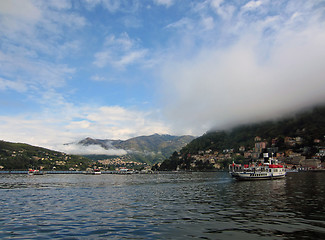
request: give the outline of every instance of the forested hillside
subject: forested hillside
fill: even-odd
[[[71,155],[39,147],[32,146],[27,144],[19,143],[15,143],[0,141],[0,170],[26,170],[30,168],[38,169],[51,170],[67,170],[71,169],[78,170],[85,170],[92,162],[88,159],[84,157]]]
[[[188,156],[204,151],[221,152],[227,149],[232,149],[236,152],[241,147],[248,149],[254,149],[254,139],[257,135],[270,144],[276,138],[276,142],[273,147],[276,147],[280,151],[284,151],[289,148],[296,152],[305,150],[304,154],[310,157],[319,150],[315,147],[315,139],[319,140],[316,146],[324,146],[325,124],[325,106],[319,106],[311,110],[299,113],[294,116],[277,121],[270,121],[254,124],[239,126],[227,131],[212,131],[208,132],[202,136],[195,139],[181,149],[179,155],[175,153],[168,159],[163,162],[161,170],[172,170],[181,163],[185,161],[189,162]],[[289,146],[284,142],[287,137],[293,138],[300,137],[301,141],[293,146]],[[178,164],[174,161],[179,162]]]
[[[292,117],[280,120],[281,121],[271,121],[248,125],[243,125],[228,131],[209,132],[200,137],[195,139],[181,150],[182,153],[195,153],[201,150],[205,150],[210,149],[219,151],[228,148],[238,148],[241,146],[252,147],[254,143],[254,137],[259,136],[268,141],[275,137],[283,138],[287,136],[294,137],[299,136],[304,139],[304,145],[312,146],[314,139],[323,139],[325,134],[325,107],[317,107],[310,111],[301,113],[300,113]]]

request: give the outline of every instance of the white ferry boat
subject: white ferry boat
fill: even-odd
[[[284,178],[286,174],[286,170],[285,170],[284,166],[278,163],[278,160],[272,158],[267,161],[269,162],[264,162],[264,160],[259,161],[261,162],[251,163],[246,165],[236,164],[234,163],[229,166],[229,172],[233,178],[237,179],[238,180],[258,180],[277,179]]]

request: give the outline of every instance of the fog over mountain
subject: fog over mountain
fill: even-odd
[[[195,138],[192,136],[179,136],[163,135],[156,134],[148,136],[141,136],[124,140],[96,139],[88,137],[77,142],[64,144],[62,148],[65,152],[81,155],[110,155],[119,156],[129,154],[154,155],[158,155],[168,157],[174,150],[175,152]]]
[[[221,32],[225,38],[221,39],[215,38],[208,39],[194,50],[195,39],[199,37],[195,30],[180,37],[180,49],[184,50],[183,55],[171,56],[172,60],[164,64],[163,78],[164,98],[167,102],[165,112],[179,130],[192,129],[203,132],[212,128],[222,129],[244,123],[255,122],[279,117],[313,105],[325,102],[325,43],[324,4],[298,1],[292,1],[288,4],[277,1],[252,1],[239,8],[232,8],[232,11],[225,11],[233,4],[227,1],[215,1],[215,6],[224,17],[219,20],[223,25],[219,27],[215,26],[217,32]],[[281,6],[281,11],[273,12],[274,8]],[[184,53],[192,51],[190,57]],[[208,13],[208,6],[202,6]]]
[[[77,144],[79,143],[73,143],[69,144],[66,144],[60,148],[63,151],[71,154],[82,155],[114,155],[119,156],[128,154],[127,153],[127,151],[123,149],[116,149],[114,148],[106,149],[99,145],[86,145],[88,146]]]

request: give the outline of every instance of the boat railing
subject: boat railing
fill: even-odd
[[[243,164],[245,165],[239,164],[235,164],[233,161],[233,163],[229,165],[229,172],[269,172],[269,169],[272,168],[283,168],[283,165],[280,165],[276,159],[272,159],[267,162],[255,162],[248,164]]]

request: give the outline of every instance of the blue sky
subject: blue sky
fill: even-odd
[[[200,135],[212,128],[220,129],[242,123],[276,118],[325,101],[325,2],[321,0],[280,0],[234,1],[212,0],[93,0],[54,0],[50,1],[18,0],[1,0],[0,8],[0,138],[8,141],[23,142],[65,151],[62,144],[79,140],[85,137],[112,139],[124,139],[136,136],[156,133],[167,134],[187,134]]]

